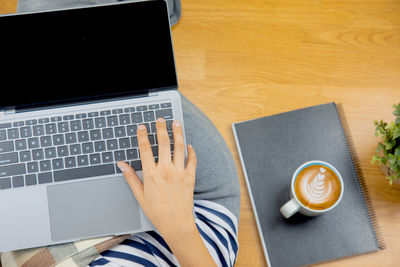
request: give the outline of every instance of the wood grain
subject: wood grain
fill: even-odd
[[[332,101],[342,103],[375,208],[387,248],[383,251],[332,261],[317,266],[397,266],[400,252],[400,186],[389,186],[379,168],[369,162],[379,141],[374,135],[373,119],[393,120],[391,105],[400,101],[400,3],[392,0],[315,1],[229,0],[182,0],[182,17],[172,31],[180,90],[207,114],[220,131],[231,150],[240,175],[241,195],[241,211],[239,231],[240,248],[236,266],[266,266],[251,206],[231,128],[233,122],[256,118]],[[0,13],[15,12],[16,0],[0,0]]]

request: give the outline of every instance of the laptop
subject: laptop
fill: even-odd
[[[33,13],[13,14],[0,16],[1,86],[3,92],[0,103],[0,252],[62,243],[103,236],[141,232],[155,229],[143,212],[116,165],[117,161],[127,161],[141,175],[141,163],[139,155],[136,132],[138,124],[145,124],[148,130],[150,143],[156,160],[158,151],[155,120],[160,117],[165,118],[171,139],[173,120],[183,121],[175,67],[169,20],[166,2],[162,0],[127,2]]]

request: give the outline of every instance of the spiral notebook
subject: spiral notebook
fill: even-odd
[[[232,125],[256,221],[266,260],[269,267],[279,267],[302,266],[354,255],[372,252],[384,249],[384,244],[356,153],[350,136],[341,105],[329,103],[275,115],[237,123]],[[342,176],[344,183],[344,192],[343,199],[336,208],[325,214],[315,217],[307,217],[298,213],[289,219],[284,219],[280,212],[280,207],[290,199],[290,183],[294,170],[303,163],[311,160],[320,160],[330,163],[338,169]]]

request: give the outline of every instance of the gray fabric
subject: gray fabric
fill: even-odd
[[[198,165],[196,170],[195,199],[208,200],[218,203],[224,206],[228,209],[239,219],[240,211],[240,188],[237,170],[230,151],[222,136],[210,120],[206,117],[204,113],[188,100],[185,96],[181,95],[183,111],[184,126],[187,143],[192,145],[196,152]]]
[[[31,12],[45,10],[50,10],[68,8],[73,7],[86,6],[98,4],[103,4],[117,2],[123,0],[18,0],[17,12]],[[181,5],[180,0],[166,0],[168,4],[168,8],[170,17],[170,21],[171,25],[175,25],[178,21],[181,15]],[[125,0],[127,1],[131,1],[133,2],[138,0]]]

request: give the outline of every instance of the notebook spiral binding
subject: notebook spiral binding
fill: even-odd
[[[358,185],[363,197],[367,207],[367,211],[369,215],[370,225],[372,229],[377,247],[381,250],[385,249],[386,247],[381,230],[379,226],[377,218],[366,182],[360,164],[359,160],[347,122],[344,113],[343,107],[341,103],[335,104],[336,109],[338,115],[339,125],[342,129],[345,136],[344,137],[347,142],[345,142],[348,151],[350,156],[353,163],[353,169],[358,180]]]

